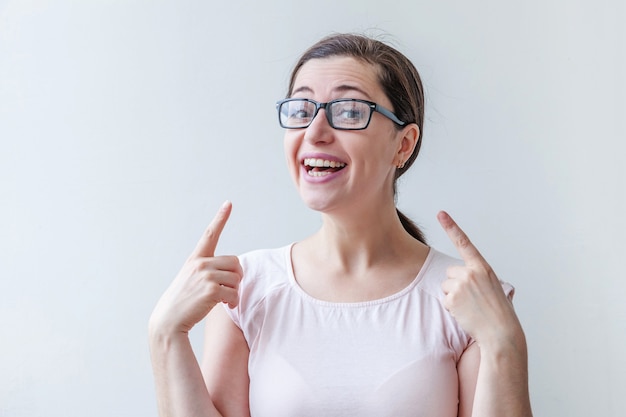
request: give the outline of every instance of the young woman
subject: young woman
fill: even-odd
[[[322,214],[323,223],[317,234],[282,248],[256,251],[240,256],[213,256],[218,239],[231,211],[230,202],[223,205],[174,281],[157,304],[150,321],[150,342],[160,414],[164,416],[377,416],[498,417],[531,415],[528,387],[526,341],[511,303],[512,287],[500,281],[464,233],[444,211],[437,217],[457,248],[462,259],[451,258],[427,246],[421,232],[395,208],[395,181],[411,166],[420,148],[424,112],[422,87],[417,71],[407,58],[386,44],[362,36],[341,34],[325,38],[306,51],[293,70],[287,98],[277,103],[280,125],[285,128],[285,157],[295,184],[306,205]],[[206,316],[204,358],[200,366],[188,340],[188,331]]]

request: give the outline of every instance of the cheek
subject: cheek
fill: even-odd
[[[394,141],[394,138],[387,135],[382,134],[375,137],[374,140],[370,141],[369,146],[359,149],[360,158],[363,159],[368,160],[370,164],[378,170],[385,170],[393,164],[396,152],[397,145],[397,141]]]

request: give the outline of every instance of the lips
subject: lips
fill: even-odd
[[[316,158],[306,158],[302,161],[308,175],[314,177],[321,177],[329,175],[342,169],[347,165],[342,162],[328,159]]]

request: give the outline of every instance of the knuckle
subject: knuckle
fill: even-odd
[[[204,287],[204,293],[205,297],[213,298],[214,297],[220,293],[221,289],[221,285],[218,283],[214,281],[209,281]]]
[[[211,241],[215,240],[218,235],[217,231],[212,227],[209,227],[205,232],[205,236],[207,240]]]
[[[190,265],[192,273],[197,274],[202,274],[206,273],[209,268],[210,264],[206,258],[196,258],[191,261]]]
[[[236,256],[230,255],[225,255],[227,256],[222,256],[222,258],[227,265],[232,268],[236,267],[238,264],[238,259]]]
[[[241,265],[237,256],[225,256],[224,258],[226,262],[227,268],[235,274],[236,274],[239,279],[241,279],[243,275],[243,269]]]
[[[464,268],[459,268],[456,277],[457,284],[459,287],[463,287],[476,281],[478,276],[477,272],[472,269],[467,267],[462,267]]]
[[[203,270],[206,270],[211,269],[213,263],[213,259],[211,258],[200,258],[202,259],[198,259],[198,267]]]
[[[460,234],[462,235],[457,236],[455,240],[455,243],[457,247],[462,248],[467,248],[471,246],[471,242],[469,238],[464,234]]]
[[[480,275],[477,271],[470,269],[468,269],[464,275],[464,281],[467,283],[476,283],[479,279]]]
[[[205,270],[203,275],[204,279],[208,284],[220,286],[221,285],[219,281],[218,282],[218,277],[215,271],[209,270]]]
[[[204,233],[204,236],[207,242],[213,244],[218,241],[220,237],[220,231],[213,227],[209,227]]]

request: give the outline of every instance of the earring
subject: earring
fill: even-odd
[[[398,169],[402,169],[404,167],[405,163],[405,161],[404,163],[401,159],[397,164],[396,166]]]

